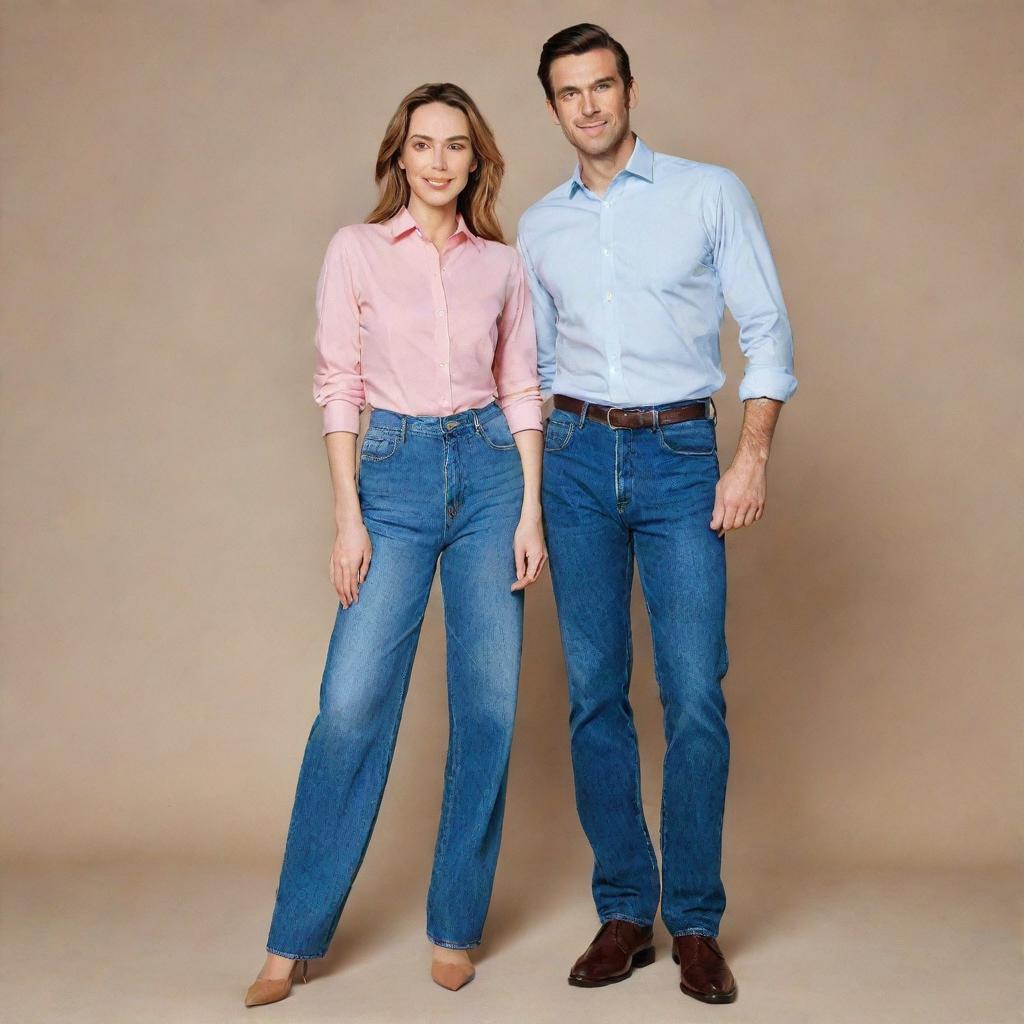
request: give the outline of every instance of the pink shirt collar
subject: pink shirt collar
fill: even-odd
[[[419,226],[407,208],[404,206],[388,223],[392,237],[396,240],[407,235],[413,231],[420,231]],[[456,230],[451,237],[455,237],[461,234],[469,241],[473,243],[477,249],[481,249],[485,242],[469,230],[460,212],[457,216]]]

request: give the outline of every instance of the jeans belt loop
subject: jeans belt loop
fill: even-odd
[[[472,415],[474,426],[475,431],[478,435],[482,434],[479,417],[476,410],[472,410]]]
[[[659,430],[659,413],[657,408],[652,408],[652,432],[655,433]]]
[[[590,406],[590,402],[583,401],[581,410],[579,416],[578,428],[583,429],[587,418],[588,410]]]
[[[713,419],[713,425],[717,426],[717,410],[712,396],[708,396],[707,402],[706,413],[710,410],[709,418]]]
[[[401,430],[400,435],[401,443],[405,444],[407,437],[407,416],[403,415],[401,417]]]

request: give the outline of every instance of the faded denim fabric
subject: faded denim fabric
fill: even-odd
[[[709,418],[644,429],[615,429],[580,415],[553,410],[545,434],[543,502],[548,549],[569,684],[571,749],[579,817],[594,851],[593,895],[600,920],[622,919],[646,926],[655,919],[660,899],[663,920],[672,934],[697,933],[716,936],[726,900],[720,874],[722,825],[730,749],[721,681],[729,664],[724,632],[726,585],[724,540],[709,528],[719,474],[715,423]],[[661,821],[662,884],[641,801],[639,754],[629,695],[632,655],[630,603],[635,557],[652,631],[656,677],[663,706],[666,740]]]
[[[372,563],[356,604],[338,611],[321,684],[319,713],[312,726],[301,767],[267,949],[295,960],[325,956],[372,832],[388,774],[423,617],[439,558],[445,613],[450,734],[443,803],[427,905],[427,931],[432,943],[466,949],[479,943],[489,903],[502,828],[508,763],[516,706],[522,637],[523,593],[509,591],[515,577],[513,538],[521,512],[523,485],[521,462],[508,423],[496,404],[443,417],[412,417],[376,409],[360,451],[359,487],[363,516],[373,544]]]

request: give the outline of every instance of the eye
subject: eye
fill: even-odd
[[[597,88],[600,90],[606,90],[610,87],[610,83],[600,83]]]
[[[458,143],[451,144],[451,148],[455,150],[461,150],[465,148],[464,144]]]
[[[426,143],[418,141],[413,144],[413,148],[416,150],[421,150],[427,148]]]
[[[576,94],[575,90],[568,90],[562,94],[562,99],[567,100],[573,98]]]

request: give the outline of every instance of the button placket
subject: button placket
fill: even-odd
[[[621,351],[618,310],[615,301],[617,290],[614,256],[614,217],[615,199],[607,193],[601,205],[600,214],[601,277],[603,306],[605,311],[606,365],[609,381],[609,392],[612,397],[621,392]],[[615,186],[616,182],[611,182],[609,193]]]
[[[454,413],[454,400],[451,370],[451,344],[450,325],[448,319],[448,303],[444,280],[448,275],[448,268],[445,262],[446,248],[445,253],[441,253],[431,244],[434,260],[432,279],[432,293],[435,309],[435,328],[434,335],[436,358],[438,373],[438,404],[443,410],[443,415]]]

